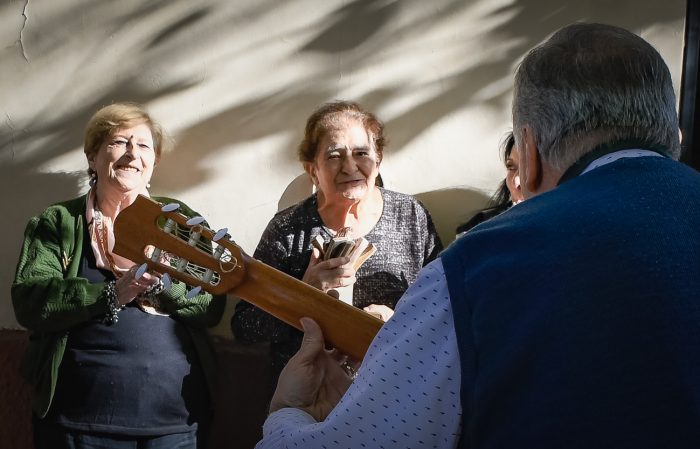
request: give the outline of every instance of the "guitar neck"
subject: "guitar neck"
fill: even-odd
[[[361,360],[374,337],[382,325],[382,321],[356,308],[342,302],[286,274],[248,256],[227,236],[216,237],[211,229],[189,221],[187,217],[146,197],[140,195],[133,204],[121,211],[114,224],[115,242],[114,252],[133,261],[146,263],[150,269],[162,273],[215,294],[231,293],[245,300],[301,331],[300,317],[310,317],[320,325],[326,340],[340,351],[356,360]],[[216,243],[218,252],[212,254],[211,246],[198,247],[199,237]],[[166,262],[162,256],[167,253],[175,263]]]
[[[336,299],[305,283],[244,254],[246,270],[242,282],[232,289],[230,293],[256,306],[297,329],[302,330],[299,318],[306,317],[314,319],[321,327],[325,340],[338,350],[356,360],[362,360],[374,337],[381,327],[383,322],[361,310]]]

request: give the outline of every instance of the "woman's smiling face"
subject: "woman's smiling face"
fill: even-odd
[[[319,141],[317,153],[313,162],[305,164],[305,168],[310,175],[314,183],[328,201],[341,201],[345,200],[358,201],[373,191],[379,170],[380,159],[362,123],[357,120],[348,119],[342,121],[342,126],[329,130]]]
[[[156,159],[156,155],[151,130],[145,122],[129,128],[121,128],[117,130],[103,142],[98,151],[88,158],[90,166],[97,174],[97,190],[114,190],[124,193],[134,192],[139,193],[145,190],[151,178]]]

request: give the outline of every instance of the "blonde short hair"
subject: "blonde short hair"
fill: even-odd
[[[88,122],[85,133],[84,144],[84,153],[89,158],[98,152],[102,144],[117,130],[145,124],[150,128],[154,144],[155,159],[157,164],[166,149],[166,136],[160,124],[155,121],[140,104],[128,102],[121,102],[106,106],[97,111]],[[92,179],[95,175],[95,171],[88,167],[88,174]]]

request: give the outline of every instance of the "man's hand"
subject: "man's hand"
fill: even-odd
[[[284,368],[280,376],[277,387],[270,405],[270,413],[286,407],[298,408],[308,413],[318,421],[323,421],[342,397],[353,381],[343,366],[346,362],[346,356],[342,355],[335,349],[329,351],[324,348],[323,334],[318,324],[309,318],[302,318],[301,323],[305,332],[302,344],[300,349]]]

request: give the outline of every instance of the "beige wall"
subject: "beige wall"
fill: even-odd
[[[86,163],[80,147],[84,125],[96,108],[117,100],[144,102],[176,139],[177,148],[162,161],[152,182],[152,193],[179,197],[201,212],[215,228],[227,226],[235,240],[250,254],[288,186],[303,172],[293,152],[307,115],[317,104],[337,98],[358,100],[385,120],[390,142],[381,170],[387,187],[416,195],[432,210],[444,240],[452,240],[454,228],[483,205],[504,174],[496,146],[510,125],[510,99],[513,69],[526,51],[562,25],[579,20],[607,22],[630,28],[655,44],[669,64],[677,87],[680,79],[685,0],[481,0],[457,1],[223,0],[191,1],[7,0],[0,3],[0,189],[4,199],[0,252],[0,327],[16,327],[9,292],[25,222],[49,204],[84,193]],[[282,202],[305,195],[309,186],[298,180]],[[216,331],[225,336],[228,327],[226,319]]]

